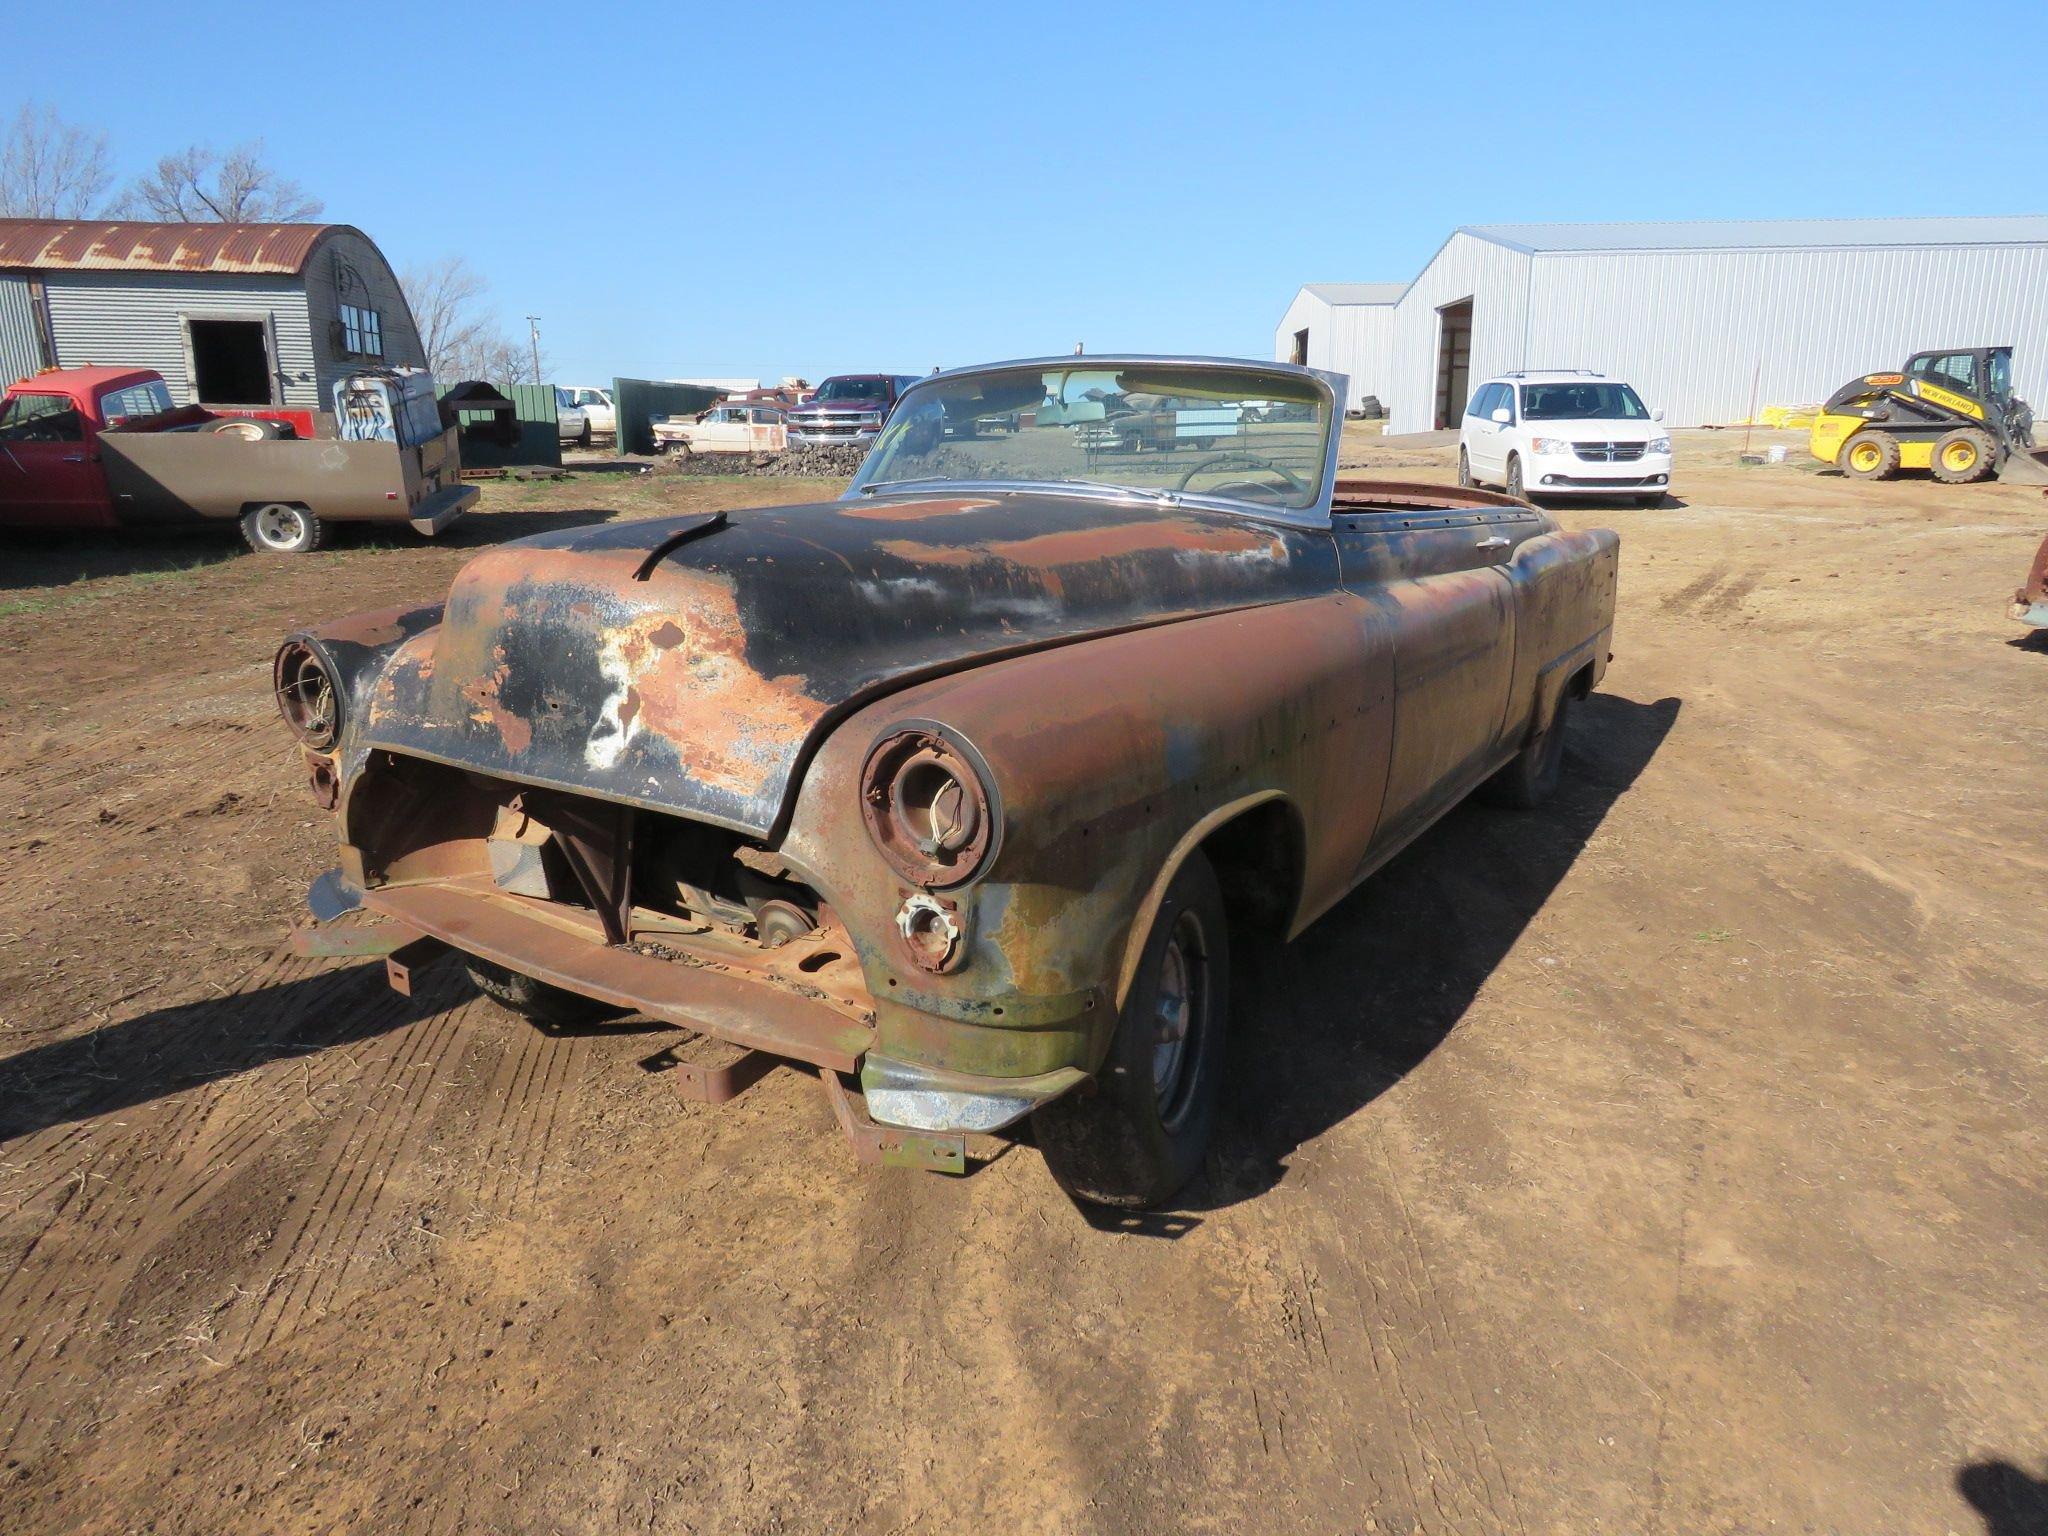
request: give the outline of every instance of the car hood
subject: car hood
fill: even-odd
[[[357,746],[413,753],[489,773],[693,816],[765,837],[777,826],[811,743],[851,710],[894,687],[1051,643],[1326,591],[1337,583],[1328,535],[1220,513],[1071,496],[1008,494],[863,500],[633,522],[551,533],[480,553],[454,579],[441,625],[400,645],[369,692]]]

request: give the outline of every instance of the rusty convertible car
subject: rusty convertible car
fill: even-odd
[[[958,1172],[968,1136],[1029,1119],[1050,1170],[1077,1198],[1134,1207],[1166,1201],[1197,1168],[1216,1115],[1233,930],[1295,935],[1474,788],[1533,805],[1559,777],[1566,718],[1607,665],[1616,587],[1617,535],[1568,531],[1528,504],[1482,491],[1336,479],[1340,380],[1297,367],[1217,359],[1072,357],[939,373],[910,387],[842,500],[566,529],[492,548],[467,562],[440,605],[361,616],[292,634],[276,657],[276,691],[321,801],[339,817],[343,861],[313,891],[316,916],[364,906],[381,915],[395,985],[439,945],[461,950],[483,992],[545,1024],[629,1009],[697,1031],[674,1056],[684,1090],[715,1102],[780,1062],[815,1067],[842,1127],[867,1159]],[[1086,448],[1084,402],[1166,395],[1210,410],[1201,436],[1112,462]],[[1014,413],[1023,426],[1004,437],[952,435],[947,422]],[[379,952],[342,924],[334,952]]]

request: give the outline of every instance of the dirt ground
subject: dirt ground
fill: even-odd
[[[549,1037],[479,1001],[445,960],[404,1000],[373,963],[295,960],[283,942],[333,844],[267,698],[267,657],[288,624],[432,594],[474,549],[565,521],[794,498],[801,484],[651,474],[498,485],[444,543],[354,538],[312,558],[253,558],[217,538],[0,544],[0,1530],[27,1532],[738,1532],[1887,1533],[2011,1536],[2048,1529],[2048,1048],[2046,649],[2018,642],[2003,608],[2048,520],[2038,490],[1854,484],[1807,466],[1739,467],[1730,435],[1681,434],[1680,499],[1659,510],[1565,508],[1566,521],[1619,527],[1624,565],[1614,666],[1572,728],[1565,790],[1534,814],[1464,807],[1281,955],[1236,1039],[1225,1128],[1178,1215],[1118,1224],[1063,1200],[1026,1140],[961,1180],[857,1166],[811,1080],[780,1071],[722,1110],[682,1104],[636,1065],[662,1042],[644,1029]],[[1444,480],[1453,449],[1357,436],[1346,462]]]

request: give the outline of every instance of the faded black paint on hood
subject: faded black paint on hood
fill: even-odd
[[[1330,591],[1338,581],[1328,534],[1197,509],[1041,494],[866,499],[734,512],[651,560],[665,543],[705,522],[701,516],[627,522],[541,535],[480,553],[455,578],[440,627],[401,644],[371,689],[357,743],[437,758],[484,772],[699,817],[764,837],[779,823],[810,740],[877,693],[960,666],[1087,635]]]

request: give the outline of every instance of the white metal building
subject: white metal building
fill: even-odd
[[[1275,357],[1349,373],[1352,400],[1376,394],[1388,408],[1390,432],[1455,425],[1474,384],[1515,368],[1591,368],[1628,380],[1674,426],[1741,421],[1755,405],[1814,403],[1860,373],[1899,365],[1913,352],[1948,346],[2012,344],[2018,393],[2048,407],[2048,216],[1468,226],[1454,232],[1413,282],[1406,284],[1312,284],[1300,290],[1275,332]]]
[[[1385,402],[1385,385],[1390,376],[1395,305],[1409,285],[1402,283],[1316,283],[1303,286],[1283,317],[1276,338],[1276,359],[1340,372],[1349,376],[1349,406],[1376,397]]]

